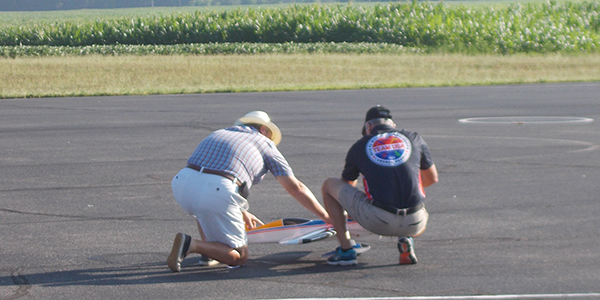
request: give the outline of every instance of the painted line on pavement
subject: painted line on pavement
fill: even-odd
[[[477,295],[455,296],[417,296],[395,297],[379,297],[357,298],[300,298],[278,299],[279,300],[451,300],[490,299],[500,300],[505,299],[553,299],[557,298],[564,299],[570,299],[593,298],[595,299],[600,298],[600,293],[572,293],[568,294],[521,294],[499,295]]]

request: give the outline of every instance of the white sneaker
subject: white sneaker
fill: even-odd
[[[220,263],[216,260],[215,260],[203,255],[201,255],[198,263],[202,266],[213,266],[218,264]]]

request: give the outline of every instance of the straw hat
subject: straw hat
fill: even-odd
[[[280,129],[272,122],[271,122],[269,117],[267,113],[263,111],[251,111],[245,115],[234,122],[234,126],[249,124],[257,124],[266,126],[272,132],[271,139],[277,146],[280,143],[282,136]]]

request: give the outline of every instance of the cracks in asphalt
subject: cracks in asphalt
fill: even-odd
[[[181,219],[152,218],[146,215],[123,216],[115,217],[111,217],[103,216],[99,217],[80,215],[56,214],[49,213],[31,212],[15,210],[12,209],[0,208],[0,212],[12,213],[26,215],[33,215],[51,217],[65,218],[69,219],[87,221],[106,220],[129,221],[177,221]],[[36,223],[34,222],[24,222],[27,223]]]
[[[83,215],[61,214],[46,213],[40,212],[24,211],[7,208],[0,208],[0,212],[24,215],[43,216],[47,217],[62,218],[78,221],[112,220],[123,221],[176,221],[180,219],[151,218],[147,215],[119,216],[115,217],[105,216],[89,216]],[[148,182],[124,184],[89,185],[60,187],[44,187],[24,188],[8,189],[0,190],[0,192],[44,191],[59,190],[75,190],[82,189],[105,188],[113,188],[122,187],[141,186],[164,185],[170,183],[170,179],[164,178],[158,175],[151,174],[146,176],[153,180],[157,180],[154,182]],[[19,223],[37,223],[62,222],[65,220],[51,221],[38,221],[32,222],[16,222]]]
[[[128,122],[93,124],[81,124],[73,125],[69,124],[33,125],[14,125],[11,127],[0,127],[0,133],[16,133],[20,134],[24,133],[41,132],[83,131],[96,130],[101,130],[105,131],[110,130],[129,130],[137,128],[189,128],[202,131],[211,132],[218,129],[214,127],[214,125],[194,120],[189,121],[177,122],[163,121],[165,122],[152,121],[142,120],[144,121],[133,122],[135,121]]]
[[[20,269],[17,269],[12,271],[10,276],[13,283],[17,288],[14,293],[13,295],[10,295],[4,298],[1,299],[3,300],[11,300],[20,298],[25,296],[29,294],[29,290],[31,286],[25,276],[19,274]]]
[[[538,167],[557,168],[555,167],[564,168],[589,169],[596,169],[600,168],[600,165],[582,164],[579,165],[575,164],[562,164],[542,162],[529,162],[518,160],[525,157],[514,158],[496,159],[476,159],[472,157],[468,158],[459,157],[450,155],[445,155],[441,154],[437,155],[438,159],[443,158],[448,160],[452,160],[465,163],[471,162],[474,163],[487,163],[501,165],[531,166]],[[448,164],[449,169],[443,169],[447,166],[440,165],[444,173],[450,173],[471,174],[475,173],[482,172],[482,170],[468,171],[454,171],[451,169],[458,165],[456,164]],[[549,154],[544,156],[549,156]]]
[[[6,189],[0,190],[0,192],[13,192],[32,191],[36,191],[59,190],[74,190],[78,189],[99,188],[106,188],[127,187],[138,186],[159,185],[163,185],[169,183],[168,181],[163,181],[159,182],[134,183],[126,184],[117,184],[95,185],[72,186],[64,187],[46,187],[24,188]]]
[[[29,212],[14,210],[10,209],[0,208],[0,211],[4,212],[20,214],[29,215],[47,216],[54,217],[58,217],[78,219],[95,220],[136,220],[144,218],[148,216],[136,216],[114,217],[95,217],[79,215],[54,214],[49,213]]]
[[[161,185],[168,184],[171,182],[171,178],[165,178],[158,175],[150,174],[146,176],[156,182],[143,182],[123,184],[86,185],[74,186],[43,187],[24,188],[0,189],[0,192],[11,192],[34,191],[60,190],[72,190],[94,188],[106,188],[127,187],[138,186]]]

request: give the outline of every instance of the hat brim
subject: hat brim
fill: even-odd
[[[234,125],[255,124],[259,124],[265,126],[272,132],[271,139],[277,146],[279,144],[282,138],[282,135],[280,130],[277,125],[276,125],[272,122],[266,122],[262,119],[257,117],[242,117],[240,118],[234,122]]]

